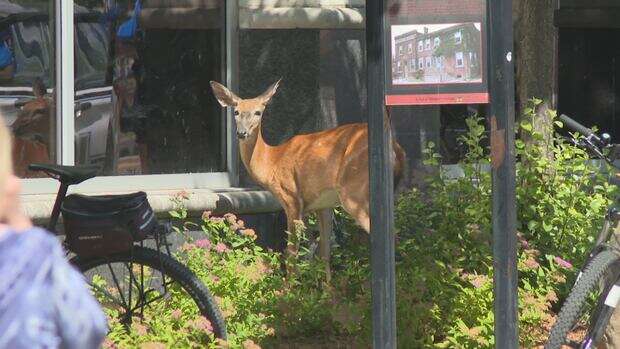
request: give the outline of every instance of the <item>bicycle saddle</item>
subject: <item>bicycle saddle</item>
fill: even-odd
[[[70,185],[78,184],[97,175],[99,168],[95,166],[66,166],[50,164],[34,163],[29,165],[29,170],[34,171],[41,171],[65,184]]]

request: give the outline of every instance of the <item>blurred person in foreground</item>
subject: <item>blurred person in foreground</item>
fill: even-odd
[[[0,348],[20,349],[25,348],[51,348],[84,349],[100,347],[107,331],[106,319],[98,303],[91,294],[83,277],[66,259],[59,240],[47,231],[33,226],[29,219],[22,213],[19,201],[20,180],[13,174],[11,156],[11,136],[0,117]]]

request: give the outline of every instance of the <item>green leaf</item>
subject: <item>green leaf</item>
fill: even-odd
[[[534,129],[533,128],[531,124],[532,123],[525,122],[525,121],[520,124],[521,128],[529,132],[530,132]]]

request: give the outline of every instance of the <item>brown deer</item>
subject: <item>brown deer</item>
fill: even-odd
[[[20,109],[17,117],[11,126],[14,136],[13,159],[16,174],[21,177],[32,177],[41,176],[41,174],[30,172],[27,168],[30,163],[49,163],[54,154],[49,150],[54,148],[53,122],[54,100],[54,96],[47,96],[45,86],[41,80],[37,78],[33,83],[33,92],[34,98],[23,104]]]
[[[320,233],[319,254],[326,264],[326,278],[330,281],[330,237],[332,229],[333,208],[341,205],[367,233],[370,229],[369,202],[368,127],[365,123],[350,124],[319,132],[295,136],[282,144],[275,146],[268,145],[263,139],[261,129],[261,121],[266,107],[276,92],[280,82],[280,79],[258,97],[243,100],[221,84],[211,81],[211,86],[216,98],[223,107],[233,107],[241,159],[251,177],[258,184],[272,193],[282,206],[286,214],[289,234],[294,234],[295,230],[294,221],[302,219],[306,213],[317,212]],[[396,181],[405,174],[405,153],[398,143],[394,141],[392,157]],[[295,256],[298,248],[289,235],[287,250],[287,256]]]

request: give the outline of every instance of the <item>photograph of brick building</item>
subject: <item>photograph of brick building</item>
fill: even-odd
[[[395,25],[391,27],[392,35],[392,84],[397,85],[453,83],[481,83],[481,51],[482,53],[480,23],[457,23],[450,24]]]

